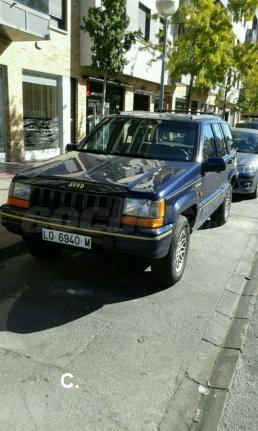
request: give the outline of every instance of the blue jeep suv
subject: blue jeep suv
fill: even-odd
[[[130,255],[151,264],[154,280],[166,285],[173,285],[182,277],[187,259],[191,232],[199,227],[209,218],[219,226],[227,222],[230,212],[233,186],[237,176],[236,154],[232,144],[232,136],[228,124],[216,116],[200,115],[182,115],[167,113],[127,112],[107,117],[86,136],[78,146],[69,144],[65,154],[15,176],[10,187],[8,202],[0,210],[3,225],[9,230],[23,236],[29,252],[39,257],[50,258],[63,246],[126,255],[134,269]]]

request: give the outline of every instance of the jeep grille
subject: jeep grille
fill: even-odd
[[[50,216],[56,216],[71,223],[79,213],[79,224],[88,224],[116,225],[120,224],[120,220],[123,204],[123,198],[93,193],[90,193],[53,189],[45,187],[39,187],[35,186],[32,191],[30,203],[30,207],[47,208],[50,212]],[[77,210],[75,211],[68,212],[71,210]],[[64,210],[62,214],[62,209]]]

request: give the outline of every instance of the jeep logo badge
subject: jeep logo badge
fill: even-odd
[[[83,183],[75,182],[71,182],[67,184],[67,188],[70,189],[76,190],[80,190],[80,191],[85,189],[85,184]]]

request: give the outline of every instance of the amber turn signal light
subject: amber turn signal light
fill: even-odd
[[[148,218],[143,218],[131,216],[123,216],[121,220],[122,224],[128,225],[132,225],[140,227],[154,228],[158,228],[163,226],[164,222],[164,217],[158,218],[152,218],[154,219]]]
[[[17,207],[25,209],[28,209],[29,207],[29,201],[27,200],[20,199],[9,197],[8,200],[8,205],[13,207]]]

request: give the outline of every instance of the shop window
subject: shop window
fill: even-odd
[[[66,0],[50,0],[49,2],[49,6],[50,24],[52,28],[56,28],[64,30],[66,30]]]
[[[150,22],[151,14],[150,9],[149,9],[141,3],[139,3],[139,29],[141,30],[143,39],[144,39],[147,41],[149,40],[150,36]]]
[[[186,112],[187,110],[187,100],[184,98],[176,98],[175,106],[175,110],[181,112],[179,111],[183,112]]]
[[[134,105],[133,110],[138,111],[149,111],[150,105],[150,97],[146,95],[142,94],[135,93],[134,96]]]
[[[191,104],[191,113],[197,113],[198,111],[198,103],[197,101],[193,101],[192,99]]]
[[[58,80],[59,79],[27,74],[23,74],[23,98],[24,120],[25,142],[25,147],[27,151],[33,150],[42,150],[59,148],[60,125],[59,116],[59,86]]]
[[[102,117],[102,111],[103,89],[103,83],[99,82],[89,81],[87,85],[87,133],[96,125],[98,124]],[[108,82],[106,92],[105,111],[105,115],[114,114],[118,112],[123,110],[124,96],[124,92],[122,87],[118,85],[111,85]]]

